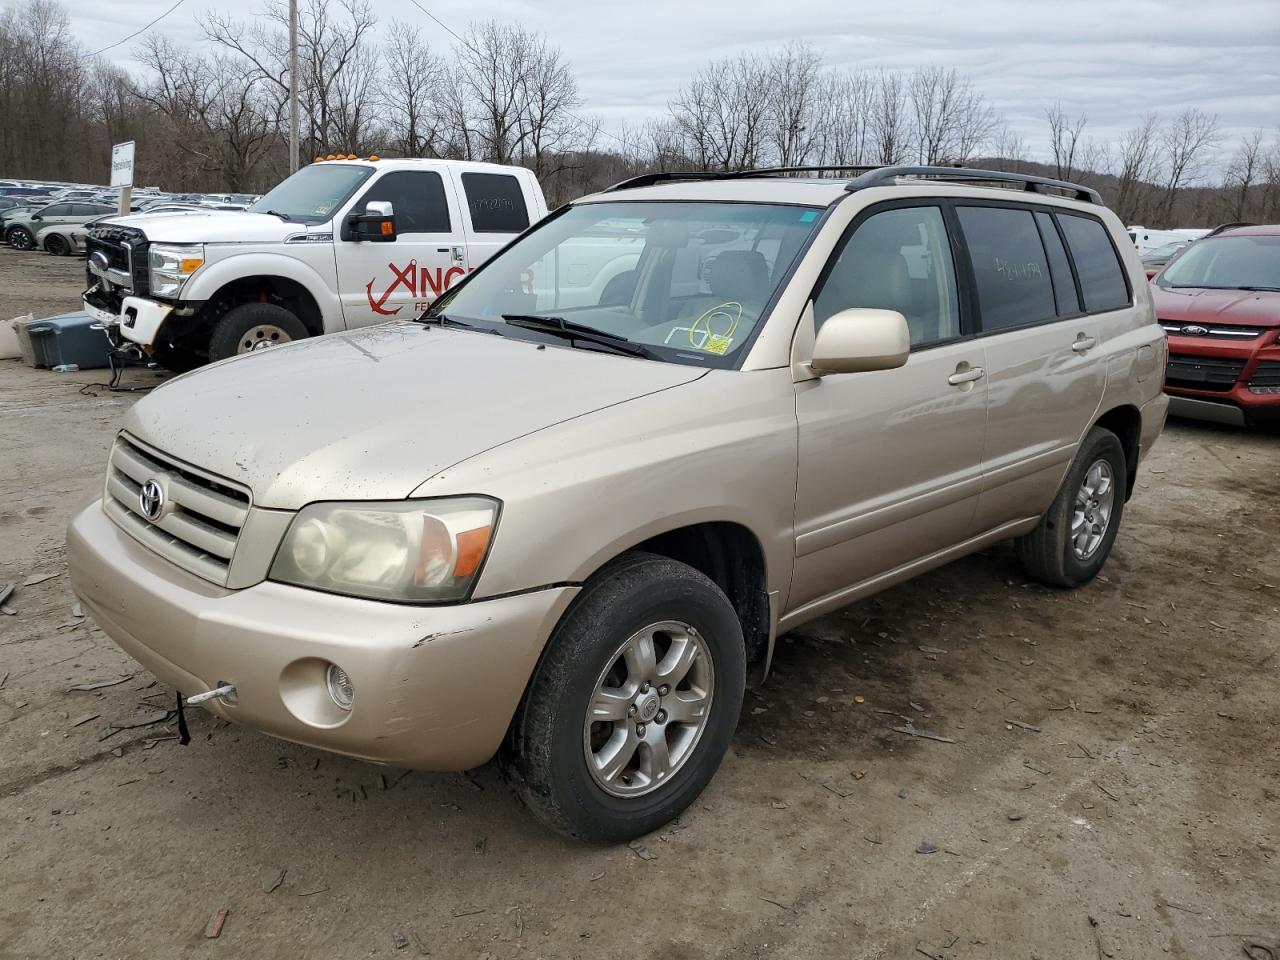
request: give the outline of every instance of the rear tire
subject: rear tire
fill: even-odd
[[[1015,541],[1018,558],[1029,575],[1047,585],[1068,588],[1077,587],[1093,579],[1105,563],[1119,530],[1127,491],[1127,466],[1123,448],[1118,437],[1106,428],[1094,427],[1087,434],[1054,502],[1031,532]]]
[[[745,648],[739,619],[724,593],[701,572],[663,556],[630,553],[591,578],[554,632],[514,720],[510,740],[501,757],[503,769],[523,803],[550,828],[572,838],[601,842],[625,841],[659,828],[691,804],[714,775],[732,738],[741,708],[745,679]]]
[[[215,361],[276,346],[309,336],[309,332],[297,316],[283,307],[268,303],[246,303],[229,310],[217,323],[210,338],[209,359]]]

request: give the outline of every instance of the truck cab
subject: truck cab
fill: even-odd
[[[548,211],[534,173],[519,167],[449,160],[356,158],[320,159],[298,171],[243,212],[199,211],[117,217],[93,226],[87,237],[85,310],[101,322],[116,347],[134,346],[162,365],[177,370],[307,337],[414,315]]]

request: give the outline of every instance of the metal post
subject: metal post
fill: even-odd
[[[289,138],[290,172],[296,172],[300,165],[299,153],[298,80],[298,0],[289,0],[289,32],[290,54],[289,77]]]
[[[127,215],[130,211],[131,204],[132,186],[121,186],[119,190],[118,215]]]

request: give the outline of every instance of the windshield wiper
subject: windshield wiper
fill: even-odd
[[[278,217],[284,221],[289,223],[296,222],[289,216],[281,212],[273,210],[260,211],[267,215],[273,215]]]
[[[604,346],[625,354],[652,360],[662,360],[661,355],[647,347],[622,336],[558,317],[518,314],[503,314],[502,319],[511,325],[557,336],[571,343],[576,340]]]
[[[425,324],[434,324],[442,326],[450,326],[465,329],[478,329],[475,325],[455,318],[450,317],[442,313],[430,314],[424,314],[417,318],[418,322]]]
[[[1242,286],[1235,288],[1241,290],[1253,292],[1280,292],[1280,287],[1274,286],[1266,286],[1250,285],[1248,286]]]

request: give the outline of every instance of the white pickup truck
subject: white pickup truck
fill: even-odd
[[[245,212],[203,211],[121,217],[101,222],[88,231],[84,307],[119,348],[134,344],[159,363],[176,371],[300,338],[413,315],[546,213],[546,202],[535,175],[524,168],[461,161],[371,158],[326,160],[308,165],[277,186]]]

